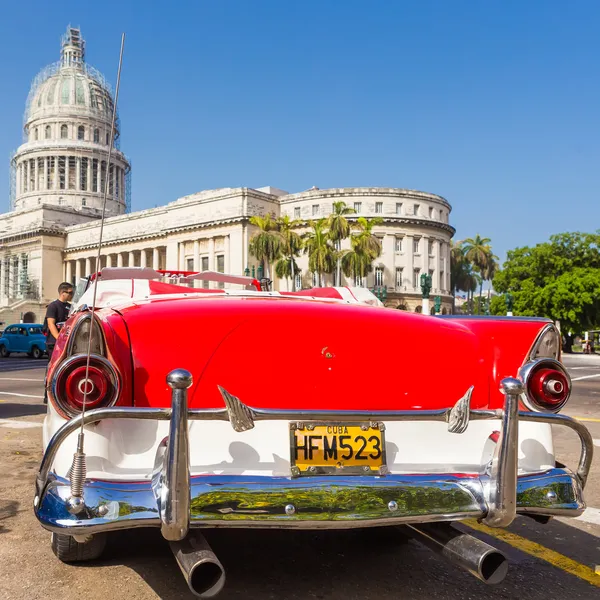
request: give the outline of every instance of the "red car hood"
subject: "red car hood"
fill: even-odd
[[[282,298],[212,297],[156,300],[138,303],[120,311],[129,331],[134,367],[134,402],[136,406],[170,406],[170,391],[166,384],[166,375],[175,368],[185,368],[193,374],[194,382],[190,390],[190,408],[224,406],[217,385],[222,386],[249,406],[269,408],[364,410],[432,409],[452,406],[474,384],[472,407],[486,407],[489,400],[490,367],[485,364],[477,336],[464,326],[450,321],[396,310]]]

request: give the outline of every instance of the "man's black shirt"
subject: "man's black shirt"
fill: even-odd
[[[55,319],[55,324],[61,323],[67,320],[71,306],[71,304],[67,302],[63,302],[58,299],[48,305],[43,326],[43,329],[48,332],[47,345],[52,346],[56,343],[56,339],[48,328],[47,321],[49,317]]]

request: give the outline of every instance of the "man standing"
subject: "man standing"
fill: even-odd
[[[70,302],[73,296],[73,285],[67,282],[62,282],[58,288],[58,298],[49,304],[47,308],[43,328],[47,333],[46,347],[49,357],[51,357],[59,334],[57,324],[65,322],[67,320],[71,306]]]

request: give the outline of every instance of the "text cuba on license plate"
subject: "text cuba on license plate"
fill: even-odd
[[[326,474],[349,475],[381,475],[386,473],[384,424],[379,422],[306,422],[302,423],[290,423],[290,448],[292,476]]]

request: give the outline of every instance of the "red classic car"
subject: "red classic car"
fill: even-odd
[[[207,273],[166,273],[145,269],[106,269],[93,278],[62,330],[47,372],[48,413],[44,423],[44,455],[36,483],[35,512],[43,527],[52,532],[52,548],[59,559],[69,562],[99,558],[109,532],[153,525],[169,541],[192,592],[204,598],[217,594],[224,584],[224,569],[199,532],[205,527],[332,529],[400,525],[415,537],[489,584],[501,581],[508,570],[505,556],[495,548],[452,527],[452,522],[475,518],[492,527],[506,527],[520,514],[544,522],[553,516],[576,517],[585,509],[582,493],[591,462],[593,445],[588,430],[572,418],[558,414],[570,397],[571,381],[560,361],[560,336],[548,319],[433,317],[386,309],[366,290],[328,288],[292,293],[262,291],[256,279]],[[581,462],[572,471],[555,460],[551,424],[571,428],[581,438]],[[427,354],[417,346],[420,339],[436,340],[437,354]],[[203,280],[219,279],[218,288],[205,290]],[[170,346],[158,332],[173,332]],[[220,288],[227,283],[240,285],[238,290]]]

